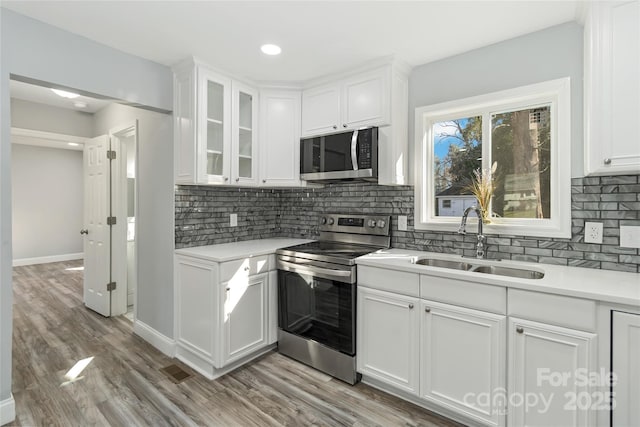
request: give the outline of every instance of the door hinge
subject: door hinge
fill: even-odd
[[[112,291],[116,289],[116,282],[109,282],[111,283],[107,283],[107,291]]]
[[[114,216],[109,216],[111,217],[107,217],[107,225],[112,226],[112,225],[116,225],[116,217]]]
[[[107,150],[107,159],[112,160],[116,159],[116,151],[112,150]]]

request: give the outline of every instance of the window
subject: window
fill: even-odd
[[[549,237],[571,237],[570,192],[570,100],[569,79],[565,78],[509,90],[420,108],[416,108],[416,229],[456,231],[459,224],[461,215],[467,207],[478,203],[470,187],[475,170],[492,170],[492,181],[495,187],[489,209],[491,222],[485,228],[488,233],[494,233]]]

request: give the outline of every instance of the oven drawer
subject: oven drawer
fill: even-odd
[[[221,263],[220,268],[220,281],[225,282],[231,280],[236,274],[245,275],[253,275],[267,272],[274,269],[275,264],[274,255],[260,255],[262,256],[249,257]]]
[[[420,297],[420,283],[418,274],[366,266],[357,266],[357,282],[359,286],[364,286],[372,288],[406,295]]]

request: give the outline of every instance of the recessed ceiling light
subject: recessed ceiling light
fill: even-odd
[[[281,48],[278,46],[274,44],[265,44],[261,46],[261,50],[264,54],[271,55],[277,55],[281,53]]]
[[[88,104],[86,102],[80,101],[74,101],[73,105],[77,108],[87,108]]]
[[[71,142],[66,143],[70,146],[75,146],[73,147],[78,146],[80,145],[77,143]]]
[[[81,96],[78,94],[62,90],[56,89],[50,89],[59,96],[66,98],[72,99]]]

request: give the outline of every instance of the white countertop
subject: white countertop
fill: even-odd
[[[456,255],[397,249],[389,249],[376,252],[356,259],[356,264],[430,275],[534,291],[591,299],[606,302],[636,306],[640,306],[640,274],[616,271],[511,261],[476,260],[475,258],[466,258]],[[411,262],[424,257],[460,261],[475,264],[492,264],[507,267],[526,269],[544,272],[543,279],[525,279],[420,265]]]
[[[243,258],[250,256],[256,256],[273,253],[278,249],[290,246],[306,243],[313,241],[308,239],[288,238],[271,238],[267,239],[260,239],[203,246],[184,248],[175,250],[175,254],[186,255],[216,262],[223,262]]]

